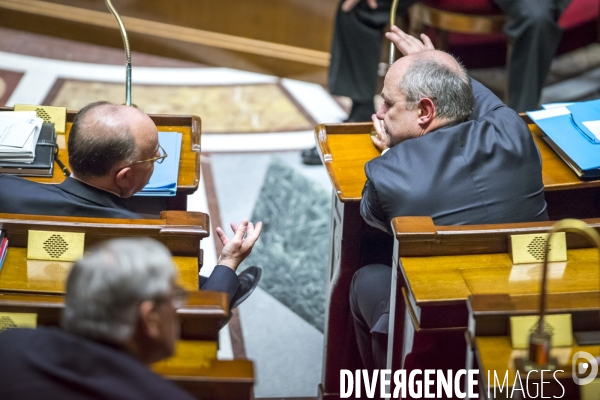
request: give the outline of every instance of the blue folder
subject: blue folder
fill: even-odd
[[[600,100],[576,103],[566,107],[570,113],[546,118],[539,118],[539,112],[526,112],[550,140],[546,140],[553,148],[575,171],[582,178],[593,178],[600,177],[600,140],[581,123],[585,121],[600,120]]]
[[[182,134],[178,132],[159,132],[159,142],[168,155],[161,164],[155,162],[154,171],[148,183],[136,196],[175,196],[177,188],[177,183],[181,150]]]

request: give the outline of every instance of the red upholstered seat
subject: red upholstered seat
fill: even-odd
[[[506,36],[502,33],[487,35],[477,35],[463,34],[450,32],[448,39],[448,51],[459,57],[468,68],[478,68],[504,65],[506,60]],[[600,0],[573,0],[559,19],[559,24],[564,30],[562,41],[559,47],[558,54],[570,51],[594,42],[598,40],[598,16],[600,8]],[[422,0],[421,3],[435,9],[463,14],[480,15],[498,15],[502,11],[490,0]],[[434,30],[426,29],[426,33],[435,37]]]

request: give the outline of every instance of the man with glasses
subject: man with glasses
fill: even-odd
[[[85,107],[75,115],[68,140],[69,163],[73,173],[63,183],[56,185],[47,185],[8,175],[0,175],[0,213],[117,218],[141,218],[141,216],[129,210],[122,198],[129,198],[144,188],[153,173],[155,162],[162,162],[167,155],[159,144],[157,127],[148,115],[133,107],[97,101]],[[243,247],[249,254],[262,228],[260,221],[255,227],[251,222],[243,221],[239,226],[232,224],[234,234],[239,229],[248,234],[245,243],[238,241],[229,241],[221,229],[216,230],[225,247],[217,265],[209,278],[201,277],[201,289],[228,292],[231,308],[236,308],[257,286],[261,273],[260,267],[250,267],[237,276],[235,272],[239,264],[229,264],[222,261],[224,253]]]
[[[65,305],[60,328],[14,329],[0,333],[0,399],[154,399],[187,400],[193,397],[151,371],[148,365],[172,355],[179,335],[176,309],[182,306],[187,293],[175,284],[177,272],[168,249],[156,240],[145,239],[116,239],[99,245],[74,265],[67,279]]]

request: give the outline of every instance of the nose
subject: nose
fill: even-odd
[[[376,114],[377,118],[381,120],[383,120],[385,116],[386,110],[385,102],[384,104],[383,101],[379,108]]]

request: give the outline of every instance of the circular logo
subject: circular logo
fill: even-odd
[[[575,383],[579,385],[585,385],[590,383],[596,378],[598,371],[598,363],[595,357],[594,357],[589,353],[583,351],[579,351],[574,354],[572,358],[572,372],[573,378]],[[585,359],[585,362],[579,359]]]

